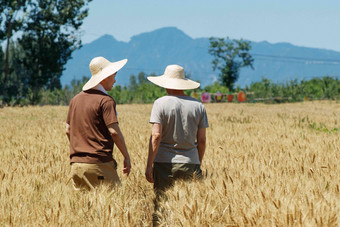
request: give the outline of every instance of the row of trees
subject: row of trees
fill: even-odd
[[[192,91],[199,95],[204,92],[209,92],[213,98],[215,93],[220,92],[224,94],[236,93],[242,90],[247,93],[247,98],[246,102],[263,102],[267,103],[288,102],[295,102],[302,101],[307,99],[311,100],[330,99],[340,99],[340,80],[336,78],[325,76],[325,77],[302,81],[294,80],[283,83],[275,83],[265,78],[258,82],[253,83],[243,89],[237,87],[232,91],[231,91],[219,82],[216,82],[203,88],[185,91],[186,95],[192,95]],[[127,86],[116,85],[109,93],[119,104],[136,103],[153,103],[154,100],[162,96],[166,95],[165,89],[159,87],[147,81],[146,77],[149,76],[142,72],[136,76],[132,75],[130,77],[130,84]],[[70,86],[66,86],[62,89],[56,89],[52,91],[48,90],[42,92],[42,96],[40,104],[47,105],[67,105],[72,97],[76,94],[81,91],[82,87],[88,79],[84,77],[83,79],[78,81],[74,80]],[[25,99],[21,99],[19,103],[21,105],[29,104],[29,100]]]
[[[324,77],[307,80],[298,81],[297,79],[285,82],[286,83],[275,83],[269,80],[270,79],[263,78],[262,81],[251,84],[248,89],[251,93],[249,97],[249,101],[279,102],[294,102],[306,100],[324,100],[322,99],[336,100],[340,99],[340,79],[328,76],[324,76]]]
[[[54,0],[1,0],[0,9],[0,42],[5,48],[4,52],[0,47],[0,57],[5,60],[0,62],[1,77],[0,84],[0,88],[3,103],[7,103],[14,98],[19,100],[24,96],[32,104],[39,103],[42,90],[48,90],[61,89],[60,78],[65,65],[70,58],[73,51],[81,46],[81,42],[79,34],[79,29],[82,24],[83,20],[88,14],[87,4],[92,0],[74,0],[70,1]]]

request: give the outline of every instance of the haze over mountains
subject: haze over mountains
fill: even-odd
[[[102,56],[111,61],[115,61],[128,58],[128,64],[118,73],[116,78],[119,85],[129,85],[130,74],[138,75],[139,71],[147,74],[154,73],[157,75],[162,75],[166,66],[170,64],[177,64],[183,66],[185,70],[193,80],[199,80],[201,83],[201,87],[211,84],[218,79],[219,71],[213,71],[211,62],[213,58],[208,52],[209,42],[209,37],[203,38],[193,39],[180,30],[174,27],[167,27],[133,36],[129,42],[122,42],[109,35],[105,35],[73,52],[72,57],[68,62],[61,78],[62,85],[70,84],[73,79],[80,79],[84,76],[90,77],[89,63],[91,59],[97,56]],[[308,80],[314,77],[329,76],[340,78],[340,52],[330,50],[295,46],[288,43],[280,43],[272,44],[264,41],[262,42],[251,42],[252,49],[250,52],[254,59],[254,71],[250,68],[242,68],[237,84],[242,87],[253,82],[259,81],[264,77],[270,79],[274,82],[284,82],[295,79],[301,80],[302,79]]]

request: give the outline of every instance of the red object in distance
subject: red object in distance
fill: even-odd
[[[228,102],[232,102],[233,98],[233,95],[232,94],[228,94],[227,97]]]
[[[239,102],[244,102],[246,99],[246,94],[245,93],[241,91],[241,93],[240,91],[237,95],[237,98]]]

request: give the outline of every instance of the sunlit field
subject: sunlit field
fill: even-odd
[[[331,101],[272,105],[260,104],[205,104],[207,110],[210,126],[207,131],[207,150],[201,167],[205,176],[204,180],[196,182],[179,182],[167,192],[168,199],[161,202],[162,211],[159,215],[163,226],[242,226],[246,225],[269,226],[340,226],[340,103]],[[139,105],[118,105],[117,108],[120,127],[124,135],[132,160],[132,170],[129,178],[122,174],[122,157],[118,150],[114,150],[122,185],[113,189],[103,186],[91,191],[74,191],[69,178],[69,144],[64,132],[67,107],[57,107],[53,106],[4,108],[0,109],[0,226],[152,226],[153,194],[152,185],[147,182],[144,176],[151,126],[148,122],[152,105]]]

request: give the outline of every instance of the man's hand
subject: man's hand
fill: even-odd
[[[131,168],[130,156],[129,155],[125,142],[123,135],[120,130],[118,123],[114,123],[107,126],[110,133],[116,146],[117,146],[124,158],[124,164],[123,173],[129,175]]]
[[[126,159],[125,157],[124,161],[124,165],[123,172],[125,175],[126,173],[128,177],[129,174],[131,169],[131,166],[130,159]]]
[[[65,131],[69,141],[70,141],[70,126],[67,122],[65,126]]]
[[[199,158],[200,163],[202,164],[202,162],[204,155],[206,147],[206,128],[202,128],[198,129],[197,135],[197,139],[198,147],[197,145],[198,150]]]
[[[149,150],[147,164],[145,175],[148,182],[153,183],[154,183],[154,180],[152,175],[153,171],[153,170],[152,166],[159,148],[160,143],[162,135],[162,125],[158,123],[153,123],[151,137],[150,135],[149,146]]]
[[[147,166],[145,173],[146,178],[148,182],[153,183],[154,183],[154,180],[152,175],[153,171],[152,166]]]

